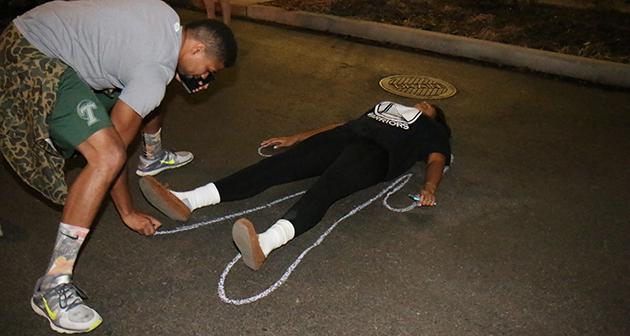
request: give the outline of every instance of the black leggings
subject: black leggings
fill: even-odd
[[[322,219],[329,207],[339,200],[355,192],[376,184],[384,180],[388,167],[388,154],[383,148],[368,139],[359,137],[342,126],[308,138],[285,152],[260,161],[216,182],[215,183],[222,201],[231,201],[249,198],[273,186],[316,176],[320,176],[303,196],[282,216],[294,225],[296,236],[305,232],[314,226]]]

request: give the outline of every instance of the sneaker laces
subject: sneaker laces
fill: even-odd
[[[164,154],[163,158],[160,160],[168,161],[177,159],[177,155],[174,151],[167,149],[162,151],[165,153]]]
[[[58,302],[61,309],[69,310],[79,305],[83,304],[83,300],[87,300],[87,295],[79,288],[73,284],[67,283],[58,286],[52,289],[58,296],[59,300]]]
[[[146,158],[144,155],[140,155],[140,165],[145,167],[153,163],[161,161],[167,161],[171,159],[176,159],[172,156],[176,156],[176,155],[173,151],[169,150],[163,149],[160,156],[155,158],[151,159]]]

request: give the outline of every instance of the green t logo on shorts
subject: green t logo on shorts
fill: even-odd
[[[100,120],[94,115],[94,111],[98,108],[97,107],[96,103],[88,99],[84,99],[76,106],[76,111],[79,117],[87,122],[87,126],[91,126]]]

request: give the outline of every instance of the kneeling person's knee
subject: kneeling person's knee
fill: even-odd
[[[124,165],[126,161],[127,157],[125,149],[122,144],[116,144],[107,147],[110,147],[100,152],[101,159],[101,163],[105,166],[108,171],[112,171],[116,172],[121,169]]]
[[[121,168],[125,164],[127,156],[124,144],[114,129],[111,127],[102,130],[94,134],[78,147],[79,150],[84,156],[90,165],[100,170],[109,175],[115,175]]]

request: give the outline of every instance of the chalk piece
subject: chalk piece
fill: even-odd
[[[412,200],[416,202],[417,202],[421,201],[422,197],[421,195],[417,194],[409,194],[408,197]]]

